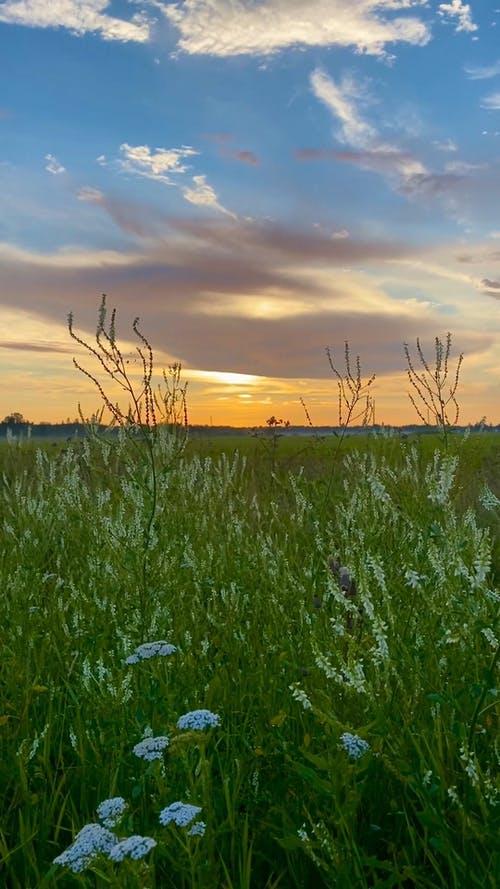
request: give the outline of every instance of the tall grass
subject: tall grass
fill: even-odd
[[[179,448],[174,431],[159,426],[153,438],[157,498],[151,519],[151,460],[144,444],[98,437],[50,454],[27,445],[0,448],[2,466],[1,569],[3,599],[0,731],[0,882],[13,889],[63,886],[261,889],[275,887],[496,887],[499,881],[498,656],[499,651],[498,534],[499,499],[496,438],[450,436],[446,454],[433,442],[364,438],[349,442],[342,462],[314,446],[296,455],[284,439],[273,459],[273,485],[267,454],[255,444],[246,456],[233,449]],[[115,863],[98,854],[81,873],[53,863],[87,824],[96,823],[99,803],[119,795],[127,806],[113,833],[118,839],[137,834],[157,842],[144,857]],[[176,800],[199,807],[205,835],[189,835],[187,827],[160,824],[159,814]],[[180,715],[203,708],[219,716],[219,725],[200,731],[179,728]],[[159,760],[143,761],[132,748],[150,735],[170,738]],[[138,645],[159,640],[175,645],[175,653],[126,663]]]

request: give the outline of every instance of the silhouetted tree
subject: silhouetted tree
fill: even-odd
[[[5,417],[2,422],[6,424],[13,425],[26,425],[30,422],[25,419],[21,413],[17,412],[13,412]]]

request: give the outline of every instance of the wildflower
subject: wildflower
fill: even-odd
[[[174,654],[177,650],[176,646],[163,640],[153,642],[145,643],[138,646],[133,653],[125,659],[124,663],[129,665],[138,663],[143,660],[147,660],[157,656],[165,657]]]
[[[198,710],[191,711],[178,718],[177,725],[178,729],[202,730],[208,727],[217,727],[220,723],[220,716],[206,709],[200,709]]]
[[[188,831],[188,836],[204,836],[206,829],[206,824],[202,821],[197,821]]]
[[[164,749],[169,745],[169,740],[168,736],[159,736],[155,737],[146,737],[135,745],[132,752],[138,757],[147,761],[151,761],[162,758]]]
[[[99,818],[106,828],[113,828],[120,820],[126,809],[126,801],[121,797],[115,797],[102,801],[96,810]]]
[[[425,575],[421,575],[414,571],[409,569],[405,573],[406,586],[411,587],[409,588],[419,590],[422,582],[428,579]]]
[[[482,629],[481,632],[482,634],[493,649],[496,649],[498,646],[498,640],[491,628],[487,627]]]
[[[370,749],[368,743],[357,735],[345,732],[339,737],[343,748],[352,758],[357,759],[363,755]]]
[[[482,506],[487,510],[492,510],[497,509],[500,505],[500,501],[487,485],[484,486],[479,499]]]
[[[118,842],[111,850],[108,857],[112,861],[117,862],[121,862],[124,858],[129,857],[134,860],[141,859],[153,848],[157,845],[156,841],[152,838],[138,835],[133,835]]]
[[[302,706],[304,710],[310,709],[312,708],[312,704],[308,697],[306,693],[300,686],[298,683],[294,683],[288,686],[291,691],[293,699],[299,702]]]
[[[178,827],[187,827],[201,811],[201,807],[176,801],[162,810],[159,816],[160,825],[166,826],[171,823],[175,823]]]
[[[75,873],[80,873],[90,866],[99,853],[109,854],[117,842],[117,838],[107,829],[100,824],[92,823],[84,826],[77,835],[72,845],[53,860],[55,864],[69,867]]]

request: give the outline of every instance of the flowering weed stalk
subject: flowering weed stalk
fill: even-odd
[[[68,315],[68,328],[70,336],[93,360],[97,367],[96,371],[86,369],[77,359],[73,359],[75,367],[94,384],[102,400],[102,407],[98,417],[98,424],[88,424],[89,432],[105,450],[113,447],[114,441],[108,434],[106,439],[99,438],[100,423],[106,410],[111,418],[111,428],[117,427],[119,431],[118,448],[122,458],[122,472],[126,477],[122,485],[122,491],[131,501],[132,507],[136,506],[141,494],[148,503],[147,513],[137,517],[141,524],[138,551],[139,573],[139,612],[142,616],[142,631],[147,629],[148,602],[151,592],[151,551],[157,543],[155,524],[158,517],[158,501],[161,491],[161,478],[165,479],[172,467],[180,458],[187,442],[187,417],[186,396],[187,384],[183,385],[180,378],[181,367],[178,363],[170,367],[168,373],[163,370],[164,390],[159,383],[156,392],[153,384],[154,359],[152,346],[139,327],[140,319],[135,318],[131,327],[137,341],[136,354],[140,370],[140,382],[136,381],[116,336],[116,308],[112,309],[109,319],[106,298],[103,294],[99,310],[94,344],[88,342],[75,332],[73,314]],[[128,398],[128,408],[124,408],[112,398],[116,388]],[[133,461],[127,458],[130,448],[133,454]],[[179,412],[179,403],[182,408],[182,422]]]

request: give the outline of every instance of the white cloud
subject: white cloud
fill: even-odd
[[[314,0],[306,4],[301,0],[264,0],[258,4],[251,0],[185,0],[182,4],[177,3],[162,7],[166,17],[180,32],[178,48],[189,54],[204,54],[223,57],[246,54],[268,55],[292,46],[336,46],[353,47],[357,52],[380,56],[386,55],[386,45],[402,42],[423,46],[430,38],[430,31],[423,21],[413,16],[391,17],[394,12],[405,12],[410,7],[426,4],[424,0]]]
[[[47,164],[45,168],[48,172],[54,175],[64,174],[66,171],[65,167],[59,162],[55,156],[49,153],[45,157]]]
[[[42,28],[66,28],[79,37],[86,33],[97,33],[105,40],[127,42],[147,42],[150,36],[149,25],[143,12],[133,15],[130,20],[126,20],[107,15],[105,11],[110,5],[109,0],[49,0],[6,0],[0,6],[0,22]]]
[[[309,78],[314,95],[327,106],[332,113],[339,121],[341,126],[338,135],[341,141],[359,148],[363,148],[374,142],[376,131],[362,118],[356,106],[356,101],[362,97],[362,91],[352,78],[345,78],[338,85],[320,69],[316,69]]]
[[[451,161],[446,164],[445,167],[446,172],[461,174],[466,174],[473,171],[485,169],[486,165],[483,163],[472,163],[464,161],[457,160],[455,161]]]
[[[215,209],[234,218],[238,218],[219,202],[216,192],[206,181],[206,175],[192,175],[192,185],[186,185],[183,176],[190,170],[190,166],[182,162],[187,158],[199,155],[200,152],[189,146],[169,149],[162,148],[152,149],[146,145],[132,146],[124,142],[120,147],[121,157],[110,165],[117,165],[120,170],[153,180],[171,186],[179,186],[186,201],[194,205]],[[84,188],[78,194],[79,199],[100,204],[102,198],[101,193],[94,189]],[[97,159],[101,166],[107,166],[110,162],[102,155]]]
[[[76,195],[78,200],[91,203],[101,204],[104,197],[103,193],[99,190],[91,187],[83,187],[78,190]]]
[[[172,175],[185,173],[189,167],[181,162],[186,158],[191,157],[200,153],[189,146],[183,146],[179,149],[171,149],[159,148],[152,150],[146,145],[132,146],[124,142],[120,147],[120,151],[125,159],[119,159],[118,163],[122,170],[162,182],[169,185],[174,184]],[[102,155],[98,160],[102,164],[106,162]]]
[[[474,32],[478,30],[478,26],[472,22],[472,13],[470,5],[459,0],[451,0],[451,3],[440,3],[438,9],[438,13],[442,18],[457,19],[455,30],[457,32]]]
[[[485,97],[481,100],[481,108],[488,110],[500,110],[500,92],[496,92]]]
[[[500,75],[500,59],[498,61],[488,66],[481,67],[471,66],[466,66],[464,70],[470,79],[474,80],[487,79]]]
[[[443,142],[436,140],[432,144],[439,150],[445,152],[455,152],[458,150],[455,141],[448,139]]]
[[[457,221],[462,221],[459,211],[461,205],[468,200],[468,182],[483,166],[458,160],[451,161],[439,170],[429,169],[421,159],[399,145],[385,141],[372,123],[365,119],[359,108],[361,102],[366,102],[367,97],[365,91],[350,79],[344,79],[337,83],[324,72],[317,68],[310,77],[310,83],[314,94],[329,110],[340,126],[335,136],[348,147],[340,151],[334,151],[333,156],[337,161],[353,164],[360,168],[381,175],[392,190],[412,200],[437,201],[447,214]],[[449,141],[441,146],[446,152],[455,150],[455,145]],[[491,98],[491,108],[496,100],[500,109],[500,95]]]
[[[27,250],[5,242],[0,242],[0,258],[5,264],[11,263],[26,267],[35,266],[47,268],[74,269],[104,268],[118,266],[128,266],[140,263],[141,259],[139,254],[127,254],[112,250],[86,250],[75,247],[65,247],[53,253],[44,253]]]
[[[218,198],[213,188],[206,181],[206,175],[197,175],[193,177],[194,188],[188,187],[183,187],[182,192],[185,199],[189,202],[195,205],[216,209],[234,218],[238,218],[232,212],[228,210],[219,203]]]
[[[340,122],[340,129],[337,133],[337,139],[356,149],[356,152],[339,152],[339,159],[353,162],[363,168],[391,176],[395,175],[405,178],[425,174],[426,169],[421,162],[410,154],[402,151],[396,146],[382,141],[376,129],[364,119],[356,104],[366,99],[365,90],[350,77],[344,78],[338,85],[323,71],[316,69],[309,78],[314,95],[327,106],[330,111]]]

